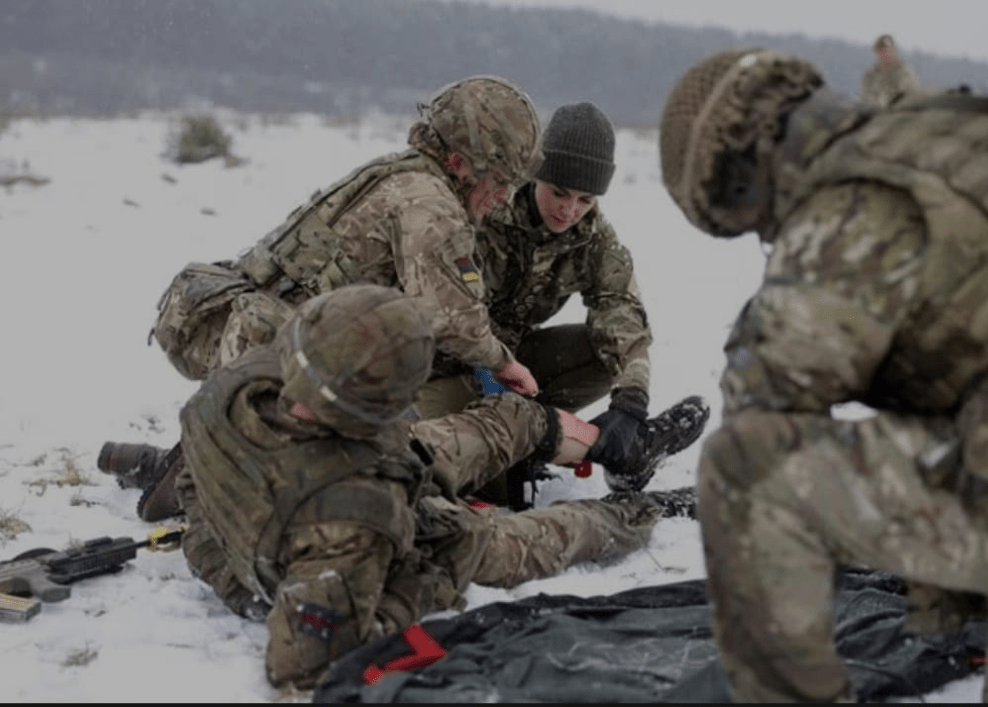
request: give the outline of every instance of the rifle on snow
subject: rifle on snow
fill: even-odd
[[[41,602],[60,602],[70,596],[72,590],[68,585],[81,579],[119,571],[125,562],[134,558],[139,549],[146,548],[152,551],[169,551],[177,549],[186,526],[173,529],[160,527],[151,532],[146,540],[136,541],[128,537],[100,537],[87,541],[80,546],[62,551],[40,548],[27,551],[7,561],[0,562],[0,622],[25,622],[41,611]]]

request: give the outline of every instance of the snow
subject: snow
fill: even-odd
[[[0,405],[0,558],[40,547],[59,549],[102,535],[143,540],[154,527],[136,517],[137,491],[121,489],[95,466],[99,449],[106,440],[171,446],[178,438],[178,410],[197,385],[179,376],[148,338],[159,297],[175,273],[188,262],[231,258],[261,237],[299,203],[366,160],[405,147],[407,123],[379,116],[356,125],[329,124],[317,115],[251,116],[218,113],[244,165],[227,167],[220,160],[178,167],[163,156],[177,116],[146,114],[109,120],[74,119],[14,120],[0,135],[0,180],[19,174],[37,179],[16,182],[0,193],[0,292],[4,377]],[[5,701],[75,701],[246,702],[308,701],[311,694],[278,693],[264,678],[265,626],[232,616],[205,585],[191,576],[181,553],[140,551],[119,573],[75,582],[68,600],[44,604],[41,613],[25,623],[0,625]],[[721,348],[736,312],[759,283],[764,257],[754,236],[728,241],[705,237],[689,226],[660,185],[655,132],[621,130],[618,135],[618,170],[601,207],[633,254],[655,337],[651,396],[654,413],[691,394],[703,394],[713,407],[708,432],[719,424]],[[590,596],[705,576],[697,523],[682,519],[660,520],[648,548],[608,567],[579,565],[555,577],[504,590],[470,586],[467,608],[546,592]],[[541,486],[538,506],[562,498],[599,497],[607,492],[600,469],[585,480],[560,467],[560,477]],[[700,443],[669,459],[650,484],[654,490],[692,484]],[[913,702],[980,702],[981,678],[975,675]],[[558,320],[580,321],[583,309],[573,301]],[[587,417],[604,409],[600,402],[583,412]]]

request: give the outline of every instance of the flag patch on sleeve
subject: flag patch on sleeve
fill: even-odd
[[[462,279],[466,282],[472,282],[478,280],[480,276],[471,258],[458,258],[455,262],[459,269]]]

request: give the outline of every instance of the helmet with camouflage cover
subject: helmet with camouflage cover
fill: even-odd
[[[816,67],[795,57],[764,49],[753,48],[727,51],[713,55],[693,66],[678,81],[667,98],[660,123],[660,152],[663,183],[691,223],[713,236],[735,236],[747,230],[747,224],[732,221],[729,209],[714,209],[724,188],[722,170],[729,156],[745,156],[754,164],[754,152],[769,147],[780,137],[784,126],[784,116],[824,84]]]
[[[438,91],[427,106],[422,106],[423,117],[449,150],[462,154],[469,160],[476,173],[490,172],[503,182],[516,185],[526,182],[537,169],[542,160],[540,145],[541,127],[537,113],[529,97],[522,91],[505,80],[494,76],[475,76],[451,84]]]
[[[292,317],[279,331],[275,340],[284,381],[282,396],[306,407],[317,419],[345,436],[363,438],[374,436],[385,426],[401,417],[411,406],[419,388],[427,381],[435,351],[435,342],[430,318],[419,302],[396,289],[366,284],[346,286],[320,295],[303,303]]]
[[[873,46],[873,48],[876,52],[884,49],[895,48],[895,42],[892,36],[888,34],[881,34],[876,40]]]

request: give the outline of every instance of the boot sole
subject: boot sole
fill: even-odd
[[[165,457],[158,467],[158,477],[150,482],[145,488],[137,504],[137,515],[146,522],[157,522],[180,514],[182,510],[175,489],[175,481],[178,474],[184,466],[184,457],[180,445],[176,445]]]

